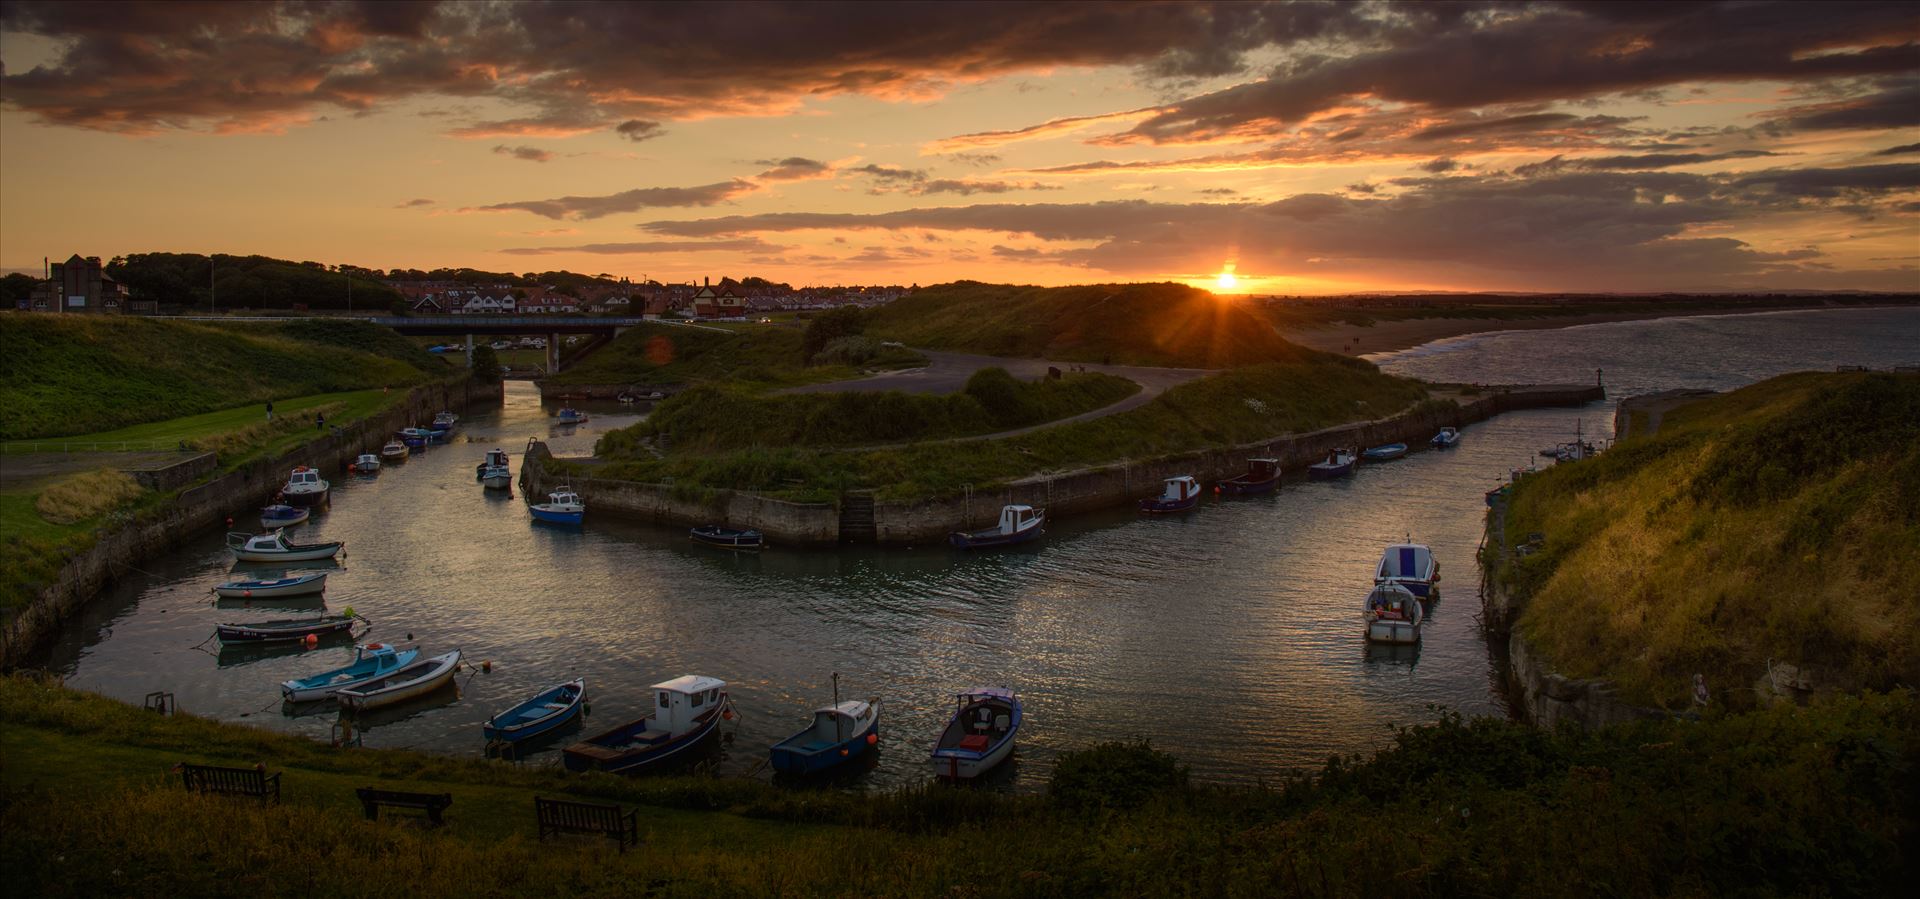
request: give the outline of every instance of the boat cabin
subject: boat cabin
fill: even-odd
[[[288,551],[289,548],[281,531],[277,529],[269,533],[251,536],[245,542],[243,547],[244,551],[272,553]]]
[[[694,675],[684,676],[651,686],[656,698],[656,708],[649,730],[665,730],[673,737],[690,732],[700,726],[699,720],[726,700],[726,682],[714,678]]]
[[[316,470],[303,466],[293,470],[287,483],[288,488],[305,487],[312,489],[318,489],[322,484],[319,474]]]
[[[830,742],[836,744],[861,733],[869,727],[876,714],[875,707],[867,701],[846,700],[837,705],[816,710],[813,724],[808,733],[810,737],[809,745]]]
[[[568,491],[549,493],[549,505],[556,507],[577,507],[584,506],[578,494]]]
[[[504,450],[496,448],[487,452],[485,459],[485,465],[489,467],[504,467],[509,466],[508,457]]]
[[[1265,481],[1278,476],[1280,472],[1280,463],[1278,459],[1268,458],[1250,458],[1247,463],[1248,467],[1246,478],[1251,481]]]
[[[1191,476],[1180,476],[1165,479],[1163,492],[1158,499],[1167,502],[1182,502],[1197,496],[1200,492],[1200,487],[1196,479]]]
[[[1024,505],[1005,505],[1001,511],[998,528],[999,532],[1003,534],[1013,534],[1025,528],[1032,522],[1040,518],[1041,513],[1030,506]]]

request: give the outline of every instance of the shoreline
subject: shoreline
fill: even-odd
[[[1920,308],[1908,303],[1871,303],[1838,305],[1822,303],[1759,309],[1678,309],[1667,311],[1610,312],[1517,319],[1465,318],[1428,318],[1378,322],[1367,326],[1340,324],[1323,328],[1282,330],[1281,337],[1307,348],[1365,358],[1395,353],[1445,339],[1510,331],[1560,329],[1584,325],[1687,317],[1730,316],[1834,309]]]

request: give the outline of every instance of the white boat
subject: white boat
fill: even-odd
[[[321,478],[316,470],[305,465],[294,468],[282,489],[282,495],[288,505],[313,507],[327,503],[330,486],[329,482]]]
[[[1440,576],[1439,565],[1430,547],[1422,544],[1403,543],[1387,546],[1376,569],[1375,584],[1396,584],[1406,588],[1415,595],[1424,599],[1435,594]]]
[[[385,460],[396,462],[406,460],[409,455],[409,450],[406,444],[398,440],[393,440],[384,445],[380,454]]]
[[[461,656],[459,649],[447,654],[417,661],[381,676],[348,688],[337,690],[335,695],[342,707],[356,712],[399,703],[425,695],[441,688],[452,680],[459,667]]]
[[[459,416],[449,411],[441,411],[435,415],[431,423],[431,430],[451,430],[456,424]]]
[[[510,489],[512,481],[511,472],[507,455],[504,450],[496,448],[487,452],[485,459],[477,467],[477,477],[487,489]]]
[[[1012,754],[1023,715],[1021,703],[1012,690],[994,687],[979,687],[957,694],[956,710],[935,746],[930,760],[935,776],[951,780],[969,780],[997,766]]]
[[[352,466],[357,473],[377,473],[382,465],[380,458],[377,454],[369,453],[359,454]]]
[[[233,599],[263,599],[324,593],[327,575],[324,571],[307,574],[271,579],[231,581],[214,587],[213,592],[219,597]]]
[[[290,702],[303,702],[330,698],[339,690],[364,684],[398,670],[412,663],[419,655],[419,649],[400,650],[378,643],[370,643],[356,648],[356,657],[354,663],[308,677],[282,682],[281,689],[283,700]]]
[[[1388,583],[1376,585],[1367,597],[1366,605],[1367,639],[1373,642],[1396,644],[1412,644],[1420,642],[1424,613],[1420,600],[1407,588],[1397,584]]]
[[[334,558],[344,546],[343,542],[334,542],[314,544],[295,544],[287,542],[282,531],[276,530],[271,533],[254,535],[234,531],[227,535],[227,542],[237,561],[248,562],[283,562],[312,561]]]

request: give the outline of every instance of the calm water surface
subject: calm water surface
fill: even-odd
[[[345,539],[349,555],[331,579],[326,608],[352,607],[375,622],[369,640],[416,641],[429,655],[457,647],[493,671],[461,675],[457,692],[373,716],[362,730],[366,745],[480,755],[482,720],[534,691],[578,674],[589,677],[594,730],[650,710],[649,684],[688,672],[729,680],[743,718],[718,770],[745,775],[829,698],[829,672],[841,672],[843,695],[883,697],[885,737],[879,763],[849,783],[881,788],[923,780],[926,749],[944,724],[952,691],[976,683],[1018,688],[1028,709],[1017,760],[996,779],[1004,789],[1038,788],[1058,752],[1112,739],[1146,739],[1183,757],[1206,780],[1250,782],[1385,744],[1393,726],[1431,720],[1430,703],[1480,715],[1505,713],[1488,647],[1474,620],[1484,490],[1581,426],[1589,436],[1610,437],[1612,405],[1510,414],[1469,428],[1460,448],[1369,467],[1345,483],[1288,482],[1277,497],[1209,502],[1187,517],[1148,520],[1124,511],[1057,523],[1037,550],[963,556],[942,548],[734,554],[691,546],[681,531],[592,517],[582,531],[532,525],[520,499],[482,491],[472,469],[487,448],[502,445],[517,457],[531,435],[549,439],[560,454],[586,454],[599,433],[638,419],[611,405],[581,428],[555,428],[528,385],[511,382],[505,407],[467,415],[455,441],[367,479],[336,475],[332,509],[292,533],[297,540]],[[1443,381],[1579,382],[1601,367],[1615,396],[1675,387],[1729,388],[1787,370],[1920,362],[1920,311],[1852,310],[1625,323],[1458,338],[1377,359],[1390,371]],[[78,686],[135,702],[151,690],[172,690],[184,711],[326,738],[333,713],[283,714],[276,684],[349,661],[350,647],[219,654],[208,640],[215,623],[303,614],[210,605],[207,590],[232,568],[220,534],[206,534],[116,585],[71,626],[46,661]],[[1380,547],[1409,535],[1434,546],[1446,577],[1421,648],[1381,651],[1362,641],[1359,612]],[[524,763],[554,764],[551,747]]]

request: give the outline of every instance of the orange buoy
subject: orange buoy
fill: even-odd
[[[732,720],[734,716],[733,710],[729,709],[724,710],[722,716],[724,720]]]
[[[243,591],[243,597],[252,597],[252,592],[249,588]]]
[[[318,634],[310,633],[305,636],[304,641],[305,645],[309,648],[317,647],[318,639]]]
[[[870,733],[867,735],[866,742],[870,745],[877,745],[878,737],[876,733]]]
[[[849,756],[849,750],[842,748],[839,753],[844,757]]]
[[[491,672],[491,664],[490,660],[483,660],[481,667],[482,671],[489,673]]]

